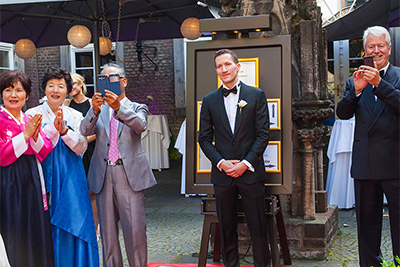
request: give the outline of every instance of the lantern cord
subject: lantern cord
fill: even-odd
[[[25,17],[22,18],[23,22],[23,23],[29,31],[30,33],[29,37],[32,37],[33,35],[32,31],[30,29],[26,23],[25,21]],[[26,37],[25,35],[24,39]]]

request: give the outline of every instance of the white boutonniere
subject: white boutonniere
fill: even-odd
[[[248,103],[244,100],[239,100],[239,103],[238,101],[237,105],[240,109],[240,115],[243,107],[244,108],[247,104]]]

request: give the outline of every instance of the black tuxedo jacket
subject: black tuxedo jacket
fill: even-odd
[[[350,119],[354,114],[356,122],[352,156],[352,161],[351,174],[354,179],[369,179],[375,180],[400,178],[400,155],[399,144],[400,134],[399,130],[400,124],[399,116],[400,110],[400,68],[394,66],[390,64],[385,75],[381,81],[378,87],[372,89],[372,93],[378,97],[374,109],[368,103],[368,91],[366,87],[361,96],[356,98],[353,79],[352,77],[347,80],[346,87],[343,97],[337,106],[337,114],[340,119]],[[368,84],[371,89],[372,85]]]
[[[261,90],[241,83],[239,99],[247,102],[247,105],[241,109],[237,107],[235,126],[235,130],[232,134],[224,103],[224,97],[222,91],[222,86],[204,97],[201,108],[200,119],[199,143],[201,148],[212,164],[211,178],[211,182],[216,185],[223,186],[229,186],[234,178],[227,176],[223,170],[220,171],[216,166],[221,159],[229,160],[236,159],[241,160],[245,159],[254,166],[255,172],[246,169],[242,176],[244,182],[250,184],[261,181],[266,180],[266,175],[263,158],[263,153],[269,141],[269,119],[268,108],[265,93]],[[215,146],[212,142],[215,141]]]

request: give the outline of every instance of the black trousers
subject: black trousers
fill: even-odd
[[[398,255],[400,258],[400,222],[399,218],[400,208],[400,179],[380,180],[364,180],[354,179],[355,189],[355,200],[357,223],[359,254],[360,266],[365,267],[376,266],[380,266],[382,254],[380,249],[381,243],[383,212],[383,194],[385,194],[388,202],[390,224],[393,253],[394,256]],[[384,259],[389,262],[392,259]]]
[[[220,227],[222,255],[225,266],[230,267],[239,267],[238,243],[237,224],[237,213],[238,193],[242,198],[242,203],[253,245],[254,267],[267,267],[271,266],[271,257],[268,234],[265,215],[265,192],[264,181],[249,185],[244,183],[242,177],[233,179],[232,185],[225,187],[214,185],[214,190],[216,198],[217,214]]]

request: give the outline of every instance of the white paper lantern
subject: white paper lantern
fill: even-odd
[[[198,19],[193,17],[188,17],[190,18],[185,19],[182,24],[180,29],[183,36],[188,39],[190,40],[194,40],[200,37],[202,34],[199,30],[199,21]]]
[[[34,56],[36,49],[35,45],[31,40],[27,39],[21,39],[16,42],[14,49],[18,57],[22,58],[23,59],[28,59]]]
[[[71,27],[68,32],[67,34],[67,38],[70,44],[78,48],[82,48],[89,44],[91,39],[91,33],[89,29],[86,26],[82,25],[76,25],[72,27]]]
[[[103,37],[100,37],[99,39],[99,43],[100,55],[104,56],[111,52],[112,45],[111,40]]]

